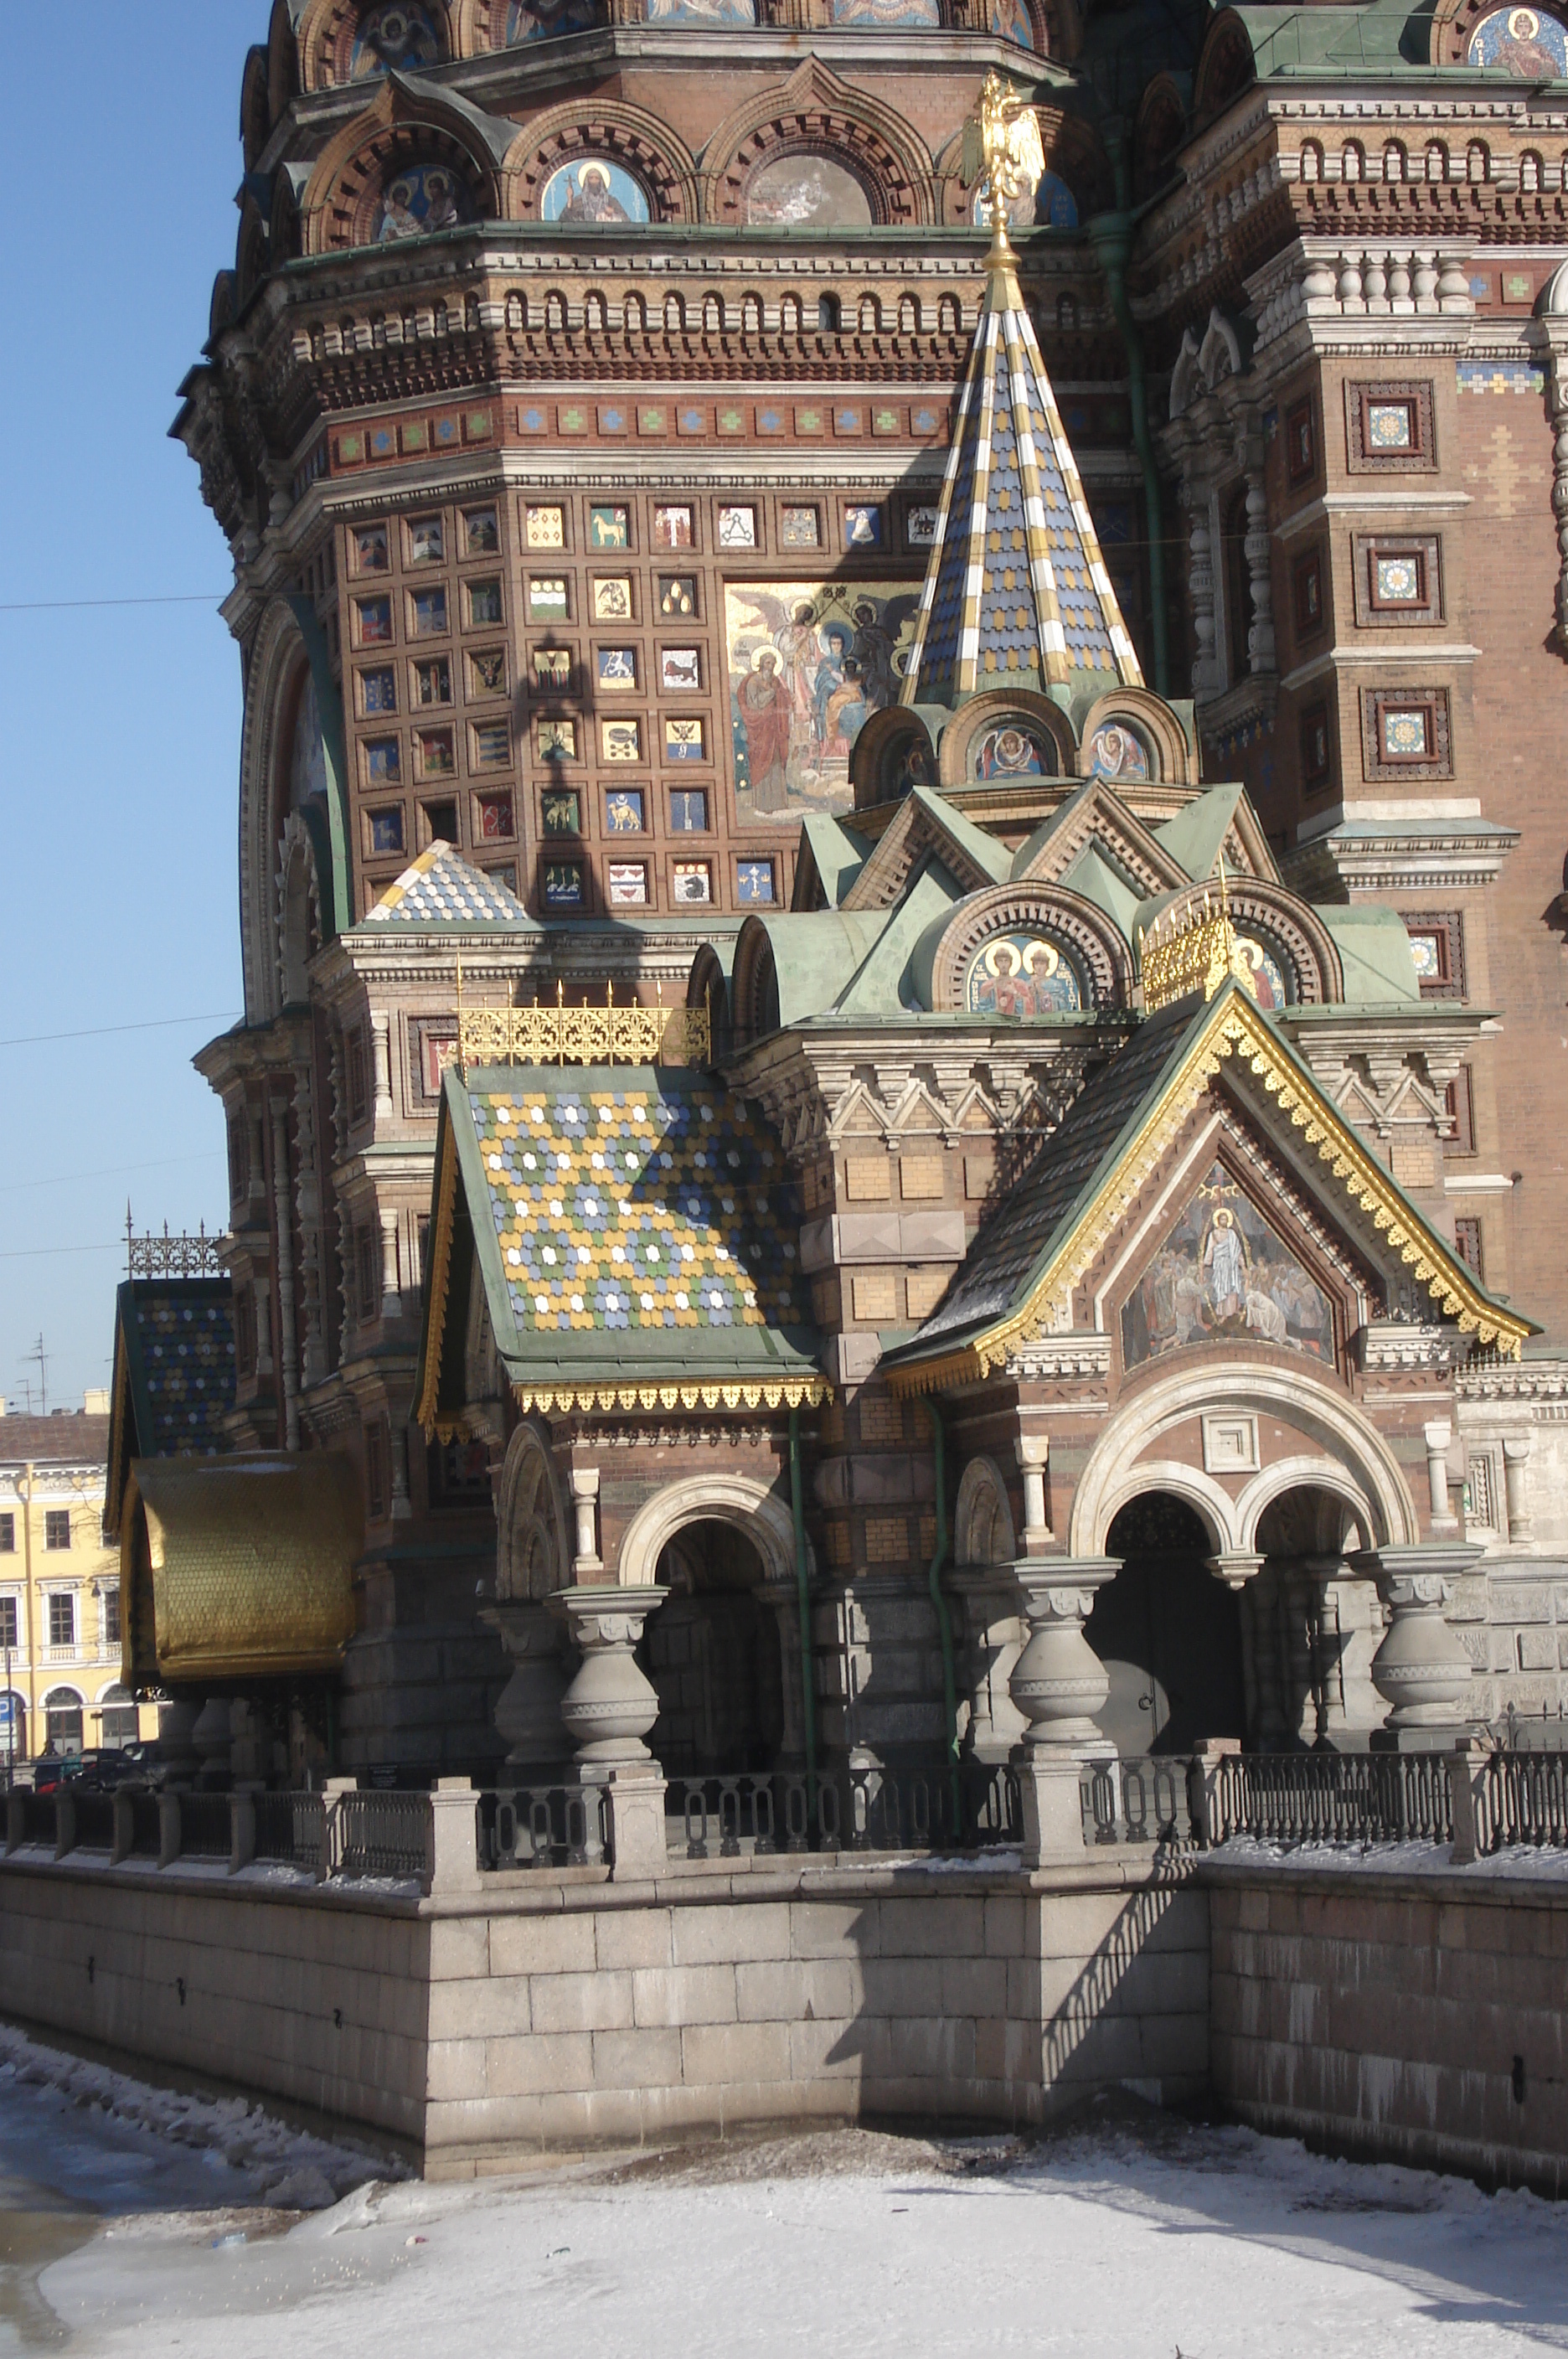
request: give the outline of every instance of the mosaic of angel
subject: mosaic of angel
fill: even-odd
[[[1125,1304],[1121,1317],[1124,1364],[1129,1367],[1190,1345],[1219,1340],[1270,1343],[1331,1363],[1334,1355],[1334,1312],[1325,1293],[1217,1161]]]

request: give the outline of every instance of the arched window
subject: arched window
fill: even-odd
[[[876,296],[867,294],[861,299],[858,315],[858,327],[861,333],[877,333],[882,326],[880,305]]]
[[[100,1742],[105,1746],[120,1746],[136,1742],[140,1733],[136,1705],[123,1684],[115,1683],[105,1690],[100,1700],[98,1711],[101,1723]]]
[[[1473,183],[1484,183],[1489,180],[1489,153],[1485,144],[1479,141],[1474,141],[1469,144],[1466,154],[1466,179]]]
[[[1345,144],[1342,152],[1342,179],[1346,182],[1358,182],[1365,178],[1365,161],[1364,153],[1358,143],[1353,141]]]
[[[822,332],[838,333],[841,324],[841,309],[838,298],[831,293],[818,298],[818,328]]]
[[[1303,143],[1300,155],[1300,179],[1305,182],[1320,182],[1323,176],[1323,151],[1320,144],[1313,139]]]
[[[667,332],[679,332],[685,331],[686,323],[684,300],[679,293],[671,292],[666,295],[664,309],[664,325]]]
[[[941,299],[939,306],[939,332],[955,335],[961,332],[962,323],[961,309],[957,297],[944,294]]]
[[[607,309],[604,296],[596,290],[589,293],[584,303],[584,326],[590,331],[603,332],[608,331]]]
[[[1063,331],[1077,329],[1078,321],[1078,310],[1075,298],[1071,293],[1064,293],[1058,298],[1056,310],[1058,329]]]
[[[785,334],[800,334],[802,327],[802,308],[799,298],[790,294],[783,299],[780,308],[780,331]]]
[[[66,1686],[49,1690],[45,1699],[46,1748],[57,1755],[80,1754],[83,1741],[83,1701],[80,1694]]]
[[[546,297],[545,314],[545,323],[547,331],[564,332],[567,324],[566,305],[564,296],[559,292],[551,292]]]
[[[1425,177],[1429,183],[1439,184],[1446,181],[1448,168],[1448,158],[1445,147],[1442,143],[1434,142],[1428,145],[1425,156]]]
[[[1522,192],[1537,192],[1541,189],[1543,179],[1542,160],[1535,151],[1526,151],[1520,156],[1519,169],[1519,186]]]
[[[625,322],[627,332],[640,334],[647,332],[648,321],[646,302],[640,295],[633,293],[626,298],[625,309]]]
[[[702,325],[705,332],[721,332],[724,324],[722,300],[716,293],[711,292],[703,299]]]
[[[909,334],[920,332],[921,323],[920,300],[914,294],[906,294],[899,299],[898,327],[901,333]]]
[[[1391,141],[1385,147],[1383,163],[1383,176],[1386,182],[1403,182],[1407,177],[1407,158],[1403,147],[1398,141]]]
[[[755,295],[748,295],[743,299],[742,313],[742,324],[744,332],[759,334],[763,326],[763,310],[760,299]]]

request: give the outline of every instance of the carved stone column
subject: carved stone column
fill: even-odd
[[[1120,1571],[1121,1560],[1102,1557],[1021,1562],[1014,1568],[1029,1632],[1009,1681],[1010,1697],[1029,1724],[1023,1743],[1031,1751],[1052,1747],[1073,1749],[1099,1741],[1100,1733],[1091,1716],[1104,1705],[1108,1694],[1108,1675],[1083,1636],[1083,1624],[1093,1607],[1094,1593]]]
[[[603,1562],[598,1551],[595,1531],[595,1511],[600,1484],[599,1469],[572,1467],[568,1471],[574,1512],[576,1546],[573,1560],[573,1579],[581,1583],[585,1577],[603,1571]]]
[[[576,1745],[580,1774],[597,1780],[615,1767],[652,1767],[652,1757],[644,1740],[659,1717],[659,1696],[634,1658],[648,1617],[670,1594],[664,1587],[623,1588],[604,1584],[558,1592],[557,1605],[566,1615],[583,1663],[561,1701],[561,1719]]]
[[[374,1091],[374,1123],[378,1134],[383,1124],[390,1121],[393,1111],[390,1066],[390,1018],[387,1012],[373,1012],[370,1024],[373,1056]]]
[[[1108,1675],[1084,1638],[1083,1626],[1097,1591],[1119,1571],[1121,1560],[1104,1558],[1022,1560],[1014,1568],[1029,1632],[1008,1684],[1012,1700],[1029,1723],[1018,1772],[1024,1824],[1023,1860],[1031,1866],[1082,1858],[1083,1843],[1079,1765],[1082,1752],[1101,1740],[1092,1714],[1103,1706],[1108,1694]]]
[[[391,1515],[393,1521],[409,1520],[412,1513],[408,1484],[408,1424],[395,1416],[390,1419]]]
[[[403,1306],[399,1288],[398,1257],[398,1219],[395,1211],[384,1210],[379,1214],[383,1253],[383,1289],[381,1309],[383,1319],[401,1317]]]
[[[1452,1424],[1445,1419],[1429,1422],[1422,1427],[1428,1471],[1432,1530],[1436,1533],[1458,1532],[1458,1518],[1452,1511],[1449,1496],[1446,1454],[1453,1438]]]
[[[1190,589],[1193,618],[1194,655],[1192,675],[1194,696],[1200,700],[1219,693],[1224,684],[1216,655],[1215,587],[1209,491],[1206,484],[1192,487],[1190,536]]]
[[[1048,1435],[1022,1435],[1015,1443],[1015,1457],[1022,1473],[1025,1496],[1025,1527],[1022,1543],[1027,1553],[1032,1554],[1045,1550],[1052,1537],[1048,1524],[1045,1484],[1050,1446]]]
[[[1262,437],[1249,435],[1247,445],[1247,530],[1243,548],[1248,570],[1252,615],[1247,640],[1249,671],[1254,675],[1272,675],[1276,669],[1276,646],[1272,609],[1271,542],[1268,526]]]
[[[1361,1552],[1351,1560],[1356,1571],[1376,1577],[1379,1597],[1391,1613],[1391,1623],[1371,1666],[1372,1683],[1390,1707],[1384,1727],[1389,1740],[1421,1740],[1423,1731],[1445,1736],[1461,1733],[1471,1718],[1472,1668],[1469,1657],[1443,1614],[1456,1578],[1476,1561],[1483,1551],[1475,1547],[1425,1543]]]
[[[292,1067],[298,1159],[297,1189],[301,1249],[299,1278],[300,1304],[304,1313],[303,1382],[308,1386],[322,1380],[326,1373],[324,1302],[321,1275],[320,1191],[317,1169],[312,1066],[309,1055],[301,1055]]]
[[[1531,1436],[1505,1437],[1502,1443],[1508,1539],[1516,1545],[1533,1540],[1533,1522],[1529,1502],[1529,1463],[1531,1448]]]

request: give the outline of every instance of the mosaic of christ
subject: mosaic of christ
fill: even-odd
[[[1217,1161],[1149,1266],[1121,1312],[1123,1359],[1128,1368],[1189,1345],[1221,1340],[1273,1343],[1326,1362],[1334,1358],[1334,1320],[1329,1299]]]

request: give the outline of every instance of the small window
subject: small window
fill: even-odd
[[[1312,480],[1316,469],[1315,421],[1312,404],[1310,397],[1292,406],[1286,416],[1286,445],[1288,475],[1291,487],[1298,487]]]
[[[52,1647],[69,1647],[74,1646],[76,1637],[76,1600],[71,1593],[53,1593],[48,1599],[49,1644]]]
[[[365,1038],[362,1030],[356,1029],[347,1037],[345,1056],[348,1111],[351,1123],[359,1124],[365,1119],[368,1110],[366,1060]]]
[[[421,809],[427,842],[444,842],[456,846],[460,841],[456,803],[452,800],[422,804]]]
[[[1301,754],[1303,791],[1309,795],[1322,793],[1333,783],[1333,766],[1329,712],[1326,703],[1319,702],[1303,711],[1301,723]]]
[[[1292,569],[1292,600],[1296,636],[1300,641],[1317,636],[1323,627],[1326,613],[1323,587],[1323,564],[1322,549],[1314,549],[1297,560]]]
[[[14,1596],[0,1597],[0,1647],[15,1651],[19,1647],[19,1627],[18,1599]]]
[[[366,1225],[359,1229],[356,1240],[356,1262],[358,1316],[361,1323],[370,1323],[379,1319],[382,1300],[381,1274],[382,1250],[378,1229]]]
[[[46,1549],[54,1551],[70,1549],[71,1544],[71,1522],[70,1509],[57,1510],[46,1510]]]
[[[81,1754],[83,1739],[83,1713],[82,1698],[68,1689],[51,1690],[45,1700],[45,1713],[48,1749],[56,1756]]]
[[[842,315],[839,299],[833,294],[825,294],[819,298],[817,310],[817,321],[819,332],[835,334],[839,332]]]
[[[106,1691],[100,1709],[101,1741],[106,1746],[123,1746],[136,1742],[139,1734],[139,1720],[136,1706],[123,1688],[116,1686]]]
[[[103,1595],[103,1636],[105,1647],[115,1647],[121,1644],[120,1592],[117,1584],[105,1586]]]
[[[1444,1101],[1450,1129],[1445,1144],[1446,1153],[1452,1157],[1473,1157],[1476,1151],[1474,1113],[1472,1068],[1465,1064],[1445,1089]]]
[[[0,1515],[0,1553],[10,1554],[16,1552],[16,1527],[14,1512],[7,1511]]]

